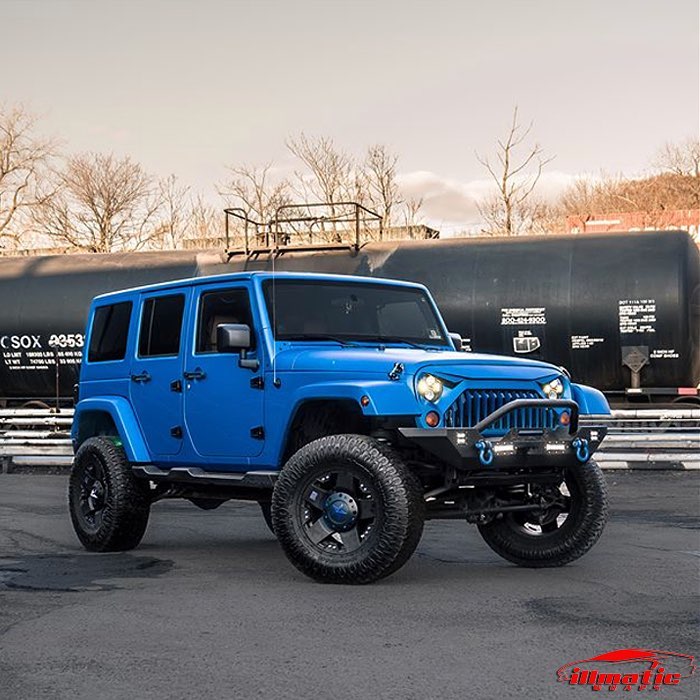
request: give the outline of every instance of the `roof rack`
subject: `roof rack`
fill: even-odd
[[[235,255],[255,256],[263,254],[281,254],[289,250],[299,251],[312,250],[347,249],[357,251],[366,240],[381,240],[383,233],[383,219],[379,214],[356,202],[324,203],[288,204],[278,207],[273,218],[268,222],[261,222],[251,219],[247,211],[239,207],[224,209],[226,217],[226,253],[229,259]],[[236,239],[240,240],[242,245],[234,246]]]

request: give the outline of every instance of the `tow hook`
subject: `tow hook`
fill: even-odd
[[[493,446],[489,440],[479,440],[473,445],[479,454],[479,459],[482,465],[489,466],[493,462],[494,456]]]
[[[588,439],[577,437],[572,441],[571,446],[575,453],[578,460],[582,463],[587,462],[590,456],[590,452],[588,443]]]

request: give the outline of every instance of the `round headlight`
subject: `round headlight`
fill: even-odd
[[[556,399],[560,397],[564,392],[564,385],[560,378],[556,378],[542,386],[542,389],[545,395],[550,399]]]
[[[428,401],[433,402],[438,401],[442,394],[443,390],[443,382],[436,377],[430,374],[426,374],[421,376],[417,384],[417,393]]]

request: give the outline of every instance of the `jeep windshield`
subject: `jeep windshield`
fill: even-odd
[[[428,296],[421,289],[379,284],[293,279],[269,279],[264,284],[264,293],[269,317],[273,325],[276,341],[337,342],[343,344],[362,342],[381,344],[405,344],[418,347],[431,346],[445,347],[449,345],[442,328],[442,324]]]

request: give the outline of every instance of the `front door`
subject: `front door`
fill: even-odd
[[[256,372],[240,367],[238,354],[218,353],[216,349],[216,329],[219,324],[230,323],[250,325],[252,346],[248,357],[261,359],[260,340],[251,306],[248,288],[244,285],[230,285],[223,288],[219,286],[200,287],[196,292],[192,307],[196,309],[196,327],[186,356],[184,396],[185,404],[185,419],[189,435],[195,450],[204,462],[235,464],[246,458],[259,455],[263,448],[263,393],[262,382],[250,382],[255,378],[262,378],[262,367]]]
[[[183,442],[182,367],[181,343],[183,344],[183,321],[191,290],[185,289],[143,294],[140,303],[138,343],[131,365],[130,399],[152,457],[165,457],[179,454]]]

